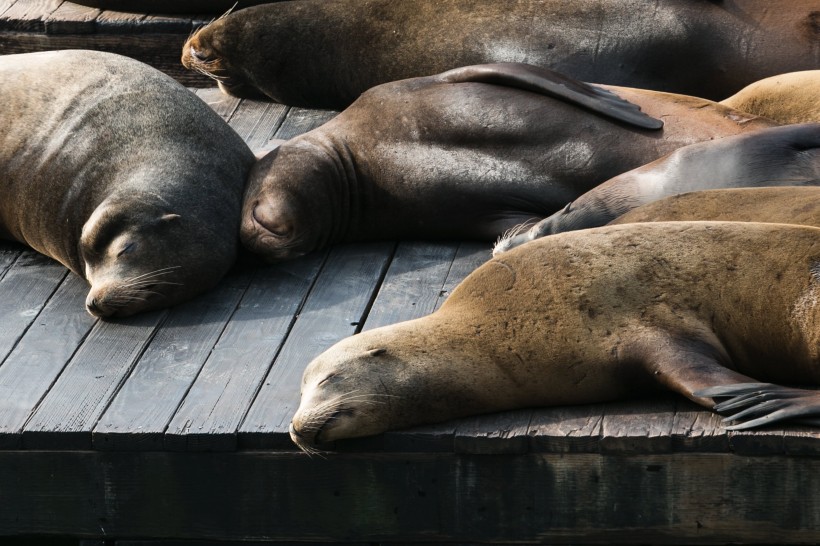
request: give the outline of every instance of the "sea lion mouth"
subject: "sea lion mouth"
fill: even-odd
[[[307,453],[315,453],[321,450],[316,447],[327,441],[321,439],[322,434],[327,432],[327,428],[340,418],[352,416],[354,413],[353,409],[338,408],[327,416],[326,418],[318,422],[311,420],[309,425],[304,426],[301,430],[296,427],[292,421],[289,426],[289,433],[293,442],[301,449]]]

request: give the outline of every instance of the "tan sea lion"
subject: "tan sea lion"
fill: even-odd
[[[609,226],[543,238],[490,260],[466,278],[438,310],[426,317],[367,331],[341,341],[311,362],[304,371],[301,403],[291,423],[291,438],[306,451],[326,442],[471,415],[527,407],[592,403],[644,396],[662,388],[671,390],[711,409],[711,396],[729,396],[749,390],[763,394],[738,401],[753,419],[732,428],[747,428],[784,419],[809,419],[820,425],[820,392],[755,383],[759,380],[785,384],[818,384],[820,373],[820,229],[790,225],[735,222],[668,222]]]
[[[243,207],[241,237],[246,247],[271,259],[291,259],[336,242],[370,239],[421,238],[463,238],[492,240],[510,228],[534,218],[542,218],[606,179],[646,163],[687,144],[774,126],[774,122],[735,111],[704,99],[635,89],[581,84],[539,67],[510,63],[459,68],[434,76],[393,82],[372,88],[333,120],[285,143],[258,162],[251,173]],[[658,122],[637,111],[637,104],[646,115],[666,121],[662,131]],[[555,90],[567,90],[558,99]]]
[[[645,222],[685,221],[732,221],[778,223],[801,225],[820,227],[820,186],[783,186],[772,187],[719,189],[699,191],[676,195],[646,204],[630,211],[612,221],[608,225]]]
[[[239,214],[244,182],[255,157],[239,136],[200,99],[169,77],[138,61],[107,53],[75,50],[0,56],[0,129],[0,236],[19,241],[57,260],[91,284],[86,306],[89,312],[100,317],[121,316],[178,303],[212,287],[233,263],[238,245]]]
[[[820,122],[771,128],[683,147],[653,162],[610,179],[569,203],[563,209],[531,226],[513,230],[500,240],[494,249],[494,254],[499,254],[521,244],[546,235],[604,225],[632,209],[653,201],[677,194],[706,189],[770,186],[820,185]]]
[[[788,73],[770,77],[751,84],[720,103],[735,109],[771,119],[784,124],[792,124],[810,122],[820,122],[820,70],[812,70]]]
[[[462,66],[501,62],[522,62],[559,71],[584,81],[681,93],[719,100],[755,81],[781,72],[820,69],[820,13],[816,0],[789,0],[788,9],[773,9],[770,0],[735,0],[731,2],[696,0],[649,2],[642,0],[519,0],[513,3],[495,0],[301,0],[253,7],[237,11],[196,32],[182,48],[182,64],[216,78],[223,91],[240,96],[266,96],[283,103],[308,107],[342,109],[371,87],[391,81],[434,74]]]

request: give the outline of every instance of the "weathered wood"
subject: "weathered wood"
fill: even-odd
[[[671,432],[675,406],[674,397],[670,396],[662,399],[641,401],[615,402],[608,404],[604,409],[601,436],[599,444],[601,452],[626,453],[662,453],[671,451]]]
[[[8,7],[0,16],[0,31],[45,32],[45,19],[59,8],[64,0],[21,0]]]
[[[23,431],[24,447],[36,449],[90,449],[92,445],[91,432],[119,387],[148,344],[156,329],[166,317],[168,310],[140,314],[124,319],[97,322],[92,330],[27,423]]]
[[[143,20],[146,31],[167,34],[179,34],[185,37],[180,43],[176,54],[181,57],[182,46],[194,28],[191,16],[185,15],[174,16],[174,15],[149,15]]]
[[[530,444],[530,450],[534,452],[556,452],[563,453],[586,452],[598,452],[602,431],[602,426],[606,404],[589,404],[585,405],[541,409],[534,411],[530,421],[528,433]]]
[[[21,448],[23,426],[71,357],[80,345],[97,320],[83,310],[88,287],[84,280],[74,275],[68,275],[11,353],[0,366],[0,449]]]
[[[784,454],[786,449],[783,426],[777,426],[747,431],[729,431],[728,436],[729,449],[736,453],[747,455],[770,455]]]
[[[63,266],[51,259],[29,250],[22,253],[7,271],[0,281],[0,291],[9,297],[0,298],[0,315],[3,319],[0,323],[0,363],[4,360],[14,348],[22,336],[35,320],[49,297],[58,287],[68,272]],[[82,306],[79,311],[84,311]]]
[[[529,448],[528,429],[532,414],[532,410],[518,410],[468,418],[458,421],[454,439],[454,451],[458,453],[494,455],[526,453]]]
[[[783,434],[784,444],[784,450],[787,455],[820,457],[820,429],[803,426],[792,425],[785,429]]]
[[[235,97],[229,96],[223,93],[216,87],[200,88],[195,91],[196,95],[200,98],[219,115],[226,120],[230,119],[238,107],[241,101]]]
[[[98,33],[83,35],[54,35],[14,32],[0,32],[0,53],[5,54],[21,53],[67,49],[90,49],[110,52],[128,56],[146,63],[170,75],[182,84],[193,87],[212,87],[213,80],[196,72],[185,69],[179,62],[181,47],[188,34],[102,34]]]
[[[286,140],[292,138],[322,125],[337,115],[339,112],[327,110],[312,110],[296,107],[291,107],[281,125],[274,135],[275,138]]]
[[[26,251],[26,247],[13,243],[4,241],[0,241],[0,281],[4,277],[6,273],[18,258]]]
[[[673,451],[685,452],[689,451],[704,452],[726,452],[729,448],[727,431],[721,425],[721,416],[679,396],[676,400],[676,408],[670,433]]]
[[[93,432],[93,444],[96,449],[162,449],[165,430],[210,354],[249,284],[251,275],[248,271],[242,272],[234,271],[221,281],[216,289],[189,302],[171,309],[166,320],[153,338],[129,377],[120,389]]]
[[[396,252],[365,322],[363,331],[427,315],[434,310],[440,294],[444,286],[458,247],[457,243],[404,242],[399,244]]]
[[[144,27],[142,23],[147,14],[139,13],[114,11],[110,10],[103,10],[95,21],[95,32],[102,34],[129,34],[140,33]]]
[[[255,151],[263,147],[270,140],[281,125],[288,111],[288,107],[278,103],[258,101],[243,100],[228,120],[230,125],[245,141],[251,149]]]
[[[258,268],[236,312],[180,407],[169,424],[164,440],[166,449],[183,450],[228,450],[236,448],[236,431],[290,330],[293,322],[318,274],[325,257],[321,252],[299,259]]]
[[[94,8],[82,6],[67,1],[62,3],[59,7],[44,20],[45,33],[50,34],[88,34],[96,32],[97,29],[96,20],[101,13],[101,10]]]
[[[557,544],[631,544],[816,543],[820,526],[820,459],[803,457],[739,457],[729,454],[641,455],[613,457],[599,454],[531,454],[515,456],[474,456],[447,454],[407,454],[396,456],[350,454],[311,458],[294,452],[174,453],[0,451],[0,491],[4,492],[0,516],[0,535],[67,534],[88,537],[119,537],[245,540],[480,542],[537,542]]]
[[[259,447],[292,447],[287,431],[289,422],[299,403],[301,378],[304,368],[312,359],[338,341],[354,333],[362,322],[375,295],[375,290],[384,275],[395,247],[393,243],[344,244],[333,248],[292,329],[264,382],[240,428],[240,438],[244,445]]]
[[[467,276],[478,267],[487,261],[491,258],[491,246],[489,243],[469,242],[464,242],[460,244],[446,281],[436,303],[436,309],[443,303],[455,287]]]

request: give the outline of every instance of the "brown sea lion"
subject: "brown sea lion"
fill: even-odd
[[[166,75],[137,61],[107,53],[75,50],[0,56],[0,129],[0,236],[19,241],[57,260],[91,283],[86,308],[97,317],[122,316],[178,303],[212,287],[233,263],[238,245],[239,214],[244,183],[254,156],[238,135],[200,99]]]
[[[271,259],[293,258],[335,242],[384,238],[463,238],[493,240],[510,227],[549,215],[570,200],[612,176],[648,162],[687,144],[772,126],[774,122],[739,113],[705,99],[635,89],[583,85],[541,68],[514,63],[465,67],[434,76],[389,83],[371,89],[345,111],[321,127],[286,142],[257,163],[250,176],[242,214],[241,238],[248,248]],[[634,105],[650,116],[666,121],[662,131],[633,126],[642,120]],[[554,89],[573,89],[561,99],[551,95]],[[601,109],[597,113],[578,106],[578,102]],[[633,105],[616,100],[607,89]],[[655,120],[643,127],[658,127]]]
[[[706,190],[681,194],[669,197],[638,207],[612,221],[608,225],[645,222],[685,221],[732,221],[778,223],[801,225],[820,227],[820,187],[783,186],[775,187],[741,188]]]
[[[731,428],[747,428],[783,419],[808,418],[820,425],[820,396],[819,392],[759,384],[756,380],[790,384],[818,384],[820,374],[820,229],[800,226],[736,222],[671,222],[609,226],[540,239],[489,261],[466,278],[438,310],[427,317],[371,330],[343,340],[312,361],[304,371],[301,404],[291,422],[291,438],[307,451],[325,442],[476,414],[528,407],[592,403],[643,396],[667,388],[711,409],[711,396],[763,391],[759,407],[749,398],[751,420]]]
[[[182,64],[216,78],[224,92],[241,96],[267,96],[277,101],[298,106],[342,109],[374,85],[412,77],[425,76],[462,66],[500,62],[522,62],[556,70],[585,81],[682,93],[719,100],[755,81],[783,72],[820,69],[820,13],[816,0],[789,0],[788,9],[773,9],[770,0],[735,0],[727,3],[708,0],[666,0],[650,3],[643,0],[521,0],[514,2],[491,0],[299,0],[241,9],[194,33],[182,49]]]
[[[772,128],[683,147],[658,160],[610,179],[572,201],[561,210],[530,227],[515,229],[501,239],[494,249],[494,254],[499,254],[521,244],[546,235],[604,225],[634,208],[672,195],[706,189],[770,186],[820,185],[820,122]]]
[[[784,124],[792,124],[808,122],[820,122],[820,69],[783,74],[764,79],[749,85],[730,97],[719,102],[735,109],[774,120]]]

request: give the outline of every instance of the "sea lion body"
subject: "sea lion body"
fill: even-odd
[[[646,204],[630,211],[612,221],[608,225],[645,222],[685,221],[729,221],[779,223],[820,227],[820,187],[814,186],[801,187],[784,186],[770,187],[719,189],[699,191],[676,195]]]
[[[526,65],[502,64],[460,68],[439,75],[394,82],[371,89],[333,120],[278,147],[253,167],[244,201],[241,237],[247,248],[275,260],[295,257],[335,242],[384,238],[463,238],[491,240],[520,223],[551,214],[568,201],[614,175],[646,163],[686,144],[773,126],[773,122],[737,112],[704,99],[636,89],[599,86],[640,107],[644,114],[665,120],[662,131],[637,128],[543,93],[478,80],[489,74],[510,79],[549,85],[553,76],[549,71]]]
[[[769,0],[737,0],[730,3],[705,0],[666,0],[650,4],[644,0],[524,0],[503,3],[496,0],[303,0],[252,7],[229,14],[195,33],[182,48],[182,64],[216,78],[224,91],[239,95],[265,95],[284,104],[341,110],[366,90],[378,84],[412,77],[425,76],[468,65],[502,62],[521,62],[556,70],[584,81],[667,91],[716,99],[723,98],[757,80],[783,72],[820,69],[820,16],[816,0],[791,0],[787,9],[773,9]]]
[[[809,122],[820,122],[820,70],[812,70],[789,73],[773,76],[751,84],[730,97],[719,102],[724,105],[752,114],[769,118],[783,124],[793,124]]]
[[[112,54],[88,51],[59,51],[0,56],[0,96],[5,102],[0,117],[0,233],[57,260],[92,284],[86,304],[89,311],[98,316],[124,315],[177,303],[213,286],[232,264],[237,250],[238,218],[245,178],[253,162],[253,154],[233,130],[203,102],[172,79],[140,62]]]
[[[494,258],[467,277],[435,313],[419,319],[375,329],[344,339],[311,362],[304,371],[301,404],[292,420],[291,437],[308,451],[321,443],[471,415],[527,407],[591,403],[643,396],[667,388],[710,408],[713,402],[703,392],[742,390],[753,379],[792,384],[817,384],[820,379],[820,230],[810,227],[738,222],[667,222],[610,226],[541,239]],[[820,400],[816,391],[798,391],[802,397],[786,399],[787,417],[810,417],[820,412]],[[777,394],[778,386],[755,386]],[[761,425],[757,419],[741,426]]]
[[[498,254],[534,239],[561,232],[604,225],[634,208],[669,196],[698,190],[762,186],[797,186],[820,185],[820,123],[810,123],[771,128],[682,147],[657,160],[612,178],[585,193],[554,214],[523,230],[514,230],[496,245],[494,253]]]

